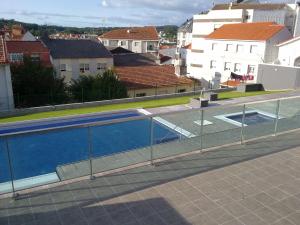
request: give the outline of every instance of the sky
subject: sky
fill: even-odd
[[[24,22],[35,23],[40,24],[82,27],[136,26],[155,25],[180,25],[193,15],[211,8],[214,2],[219,3],[229,2],[229,0],[142,0],[0,0],[1,5],[0,10],[0,18],[13,19]],[[293,2],[293,0],[270,0],[260,2]]]

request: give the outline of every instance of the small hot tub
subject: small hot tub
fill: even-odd
[[[270,123],[275,122],[276,118],[276,115],[261,111],[257,110],[252,110],[250,111],[246,111],[245,116],[244,125],[246,126],[259,124],[264,123]],[[227,122],[233,124],[237,126],[242,126],[243,117],[243,113],[241,112],[237,113],[235,113],[223,115],[215,116],[215,118],[217,118]]]

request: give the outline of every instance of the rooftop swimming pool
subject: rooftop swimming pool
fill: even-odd
[[[7,138],[0,137],[0,183],[9,181],[10,177],[7,146],[8,145],[14,179],[16,180],[48,174],[55,173],[58,166],[86,160],[90,157],[99,157],[150,146],[151,134],[151,119],[143,119],[130,121],[97,126],[71,127],[77,125],[89,125],[87,124],[103,121],[112,121],[117,119],[126,118],[138,117],[143,115],[139,111],[133,110],[124,112],[116,113],[80,116],[69,118],[13,124],[4,126],[0,126],[0,133],[3,137],[4,134],[21,133]],[[153,144],[158,144],[179,139],[179,133],[160,122],[153,120]],[[63,129],[53,129],[59,127],[67,127]],[[91,153],[88,149],[92,149]],[[22,133],[29,131],[29,133]]]

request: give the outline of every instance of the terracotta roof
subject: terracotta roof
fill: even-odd
[[[185,49],[190,49],[191,51],[192,47],[192,43],[189,44],[183,47]]]
[[[0,36],[0,64],[4,64],[8,63],[7,56],[7,54],[5,42],[2,36]]]
[[[178,85],[189,85],[193,83],[191,79],[184,77],[179,77],[175,75],[175,68],[172,66],[167,65],[163,66],[151,66],[129,67],[117,67],[115,68],[117,75],[122,82],[125,83],[128,89],[139,88],[144,88],[165,87],[170,87]]]
[[[136,40],[154,40],[158,41],[159,39],[159,37],[156,28],[152,26],[147,26],[149,27],[143,27],[129,28],[113,30],[104,34],[100,36],[100,38],[111,39],[117,39]]]
[[[241,3],[239,4],[233,4],[232,8],[230,9],[249,9],[266,10],[278,10],[282,9],[287,5],[285,4],[259,4],[261,3],[245,4]],[[217,4],[211,9],[214,10],[225,10],[229,9],[230,5],[231,4]]]
[[[9,53],[44,53],[42,52],[48,53],[49,51],[47,47],[43,45],[41,41],[6,41],[8,54]]]
[[[206,37],[206,38],[211,39],[216,39],[237,40],[253,40],[266,41],[285,28],[283,25],[279,25],[275,23],[271,22],[260,22],[258,23],[246,23],[230,24],[226,24],[207,36]]]
[[[222,83],[221,85],[223,86],[232,87],[236,87],[240,85],[242,83],[238,80],[229,80],[227,81]]]

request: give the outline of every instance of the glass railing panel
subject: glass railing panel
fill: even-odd
[[[89,174],[88,165],[83,163],[75,166],[74,162],[80,162],[88,159],[88,128],[73,128],[71,129],[63,129],[48,131],[31,133],[12,136],[8,138],[8,143],[12,165],[15,189],[19,190],[52,183],[71,178],[76,178]]]
[[[279,117],[278,125],[277,128],[277,132],[283,132],[300,128],[300,98],[294,98],[290,99],[286,99],[280,100]]]
[[[98,126],[90,127],[92,148],[92,172],[97,173],[120,168],[144,162],[150,161],[150,156],[151,128],[151,118],[145,118],[143,119],[138,119],[125,122],[116,123]],[[154,130],[159,129],[154,122]]]
[[[0,194],[2,194],[12,192],[12,184],[11,173],[9,165],[9,157],[8,152],[6,146],[6,138],[4,137],[0,137]]]
[[[244,138],[245,140],[250,139],[257,138],[269,135],[273,135],[275,131],[276,121],[277,121],[278,109],[278,101],[267,101],[269,102],[265,102],[250,104],[246,105],[245,109],[244,130],[243,135],[244,133]]]
[[[161,129],[154,130],[153,147],[153,159],[159,159],[193,151],[201,149],[200,139],[201,127],[201,110],[190,110],[192,111],[187,111],[168,114],[157,116],[153,118],[154,123],[160,124]]]

